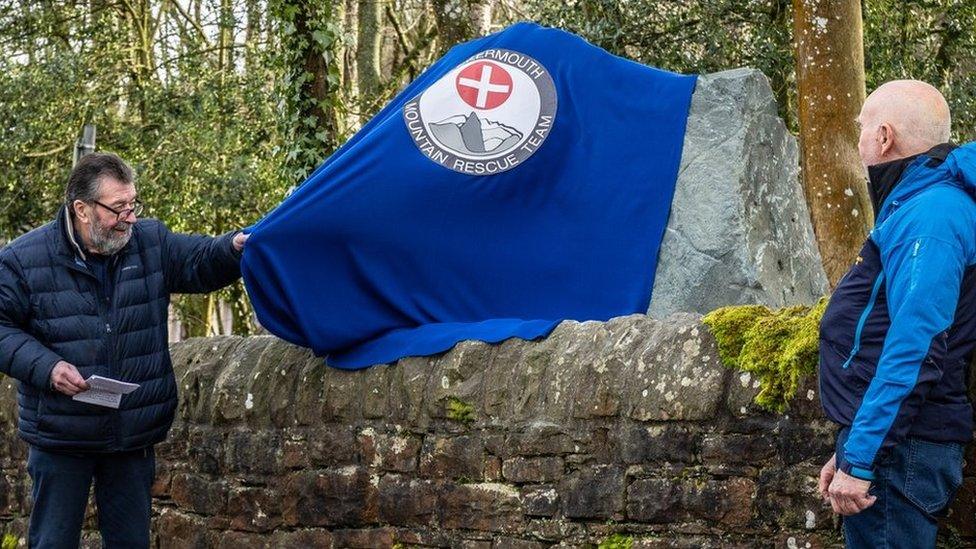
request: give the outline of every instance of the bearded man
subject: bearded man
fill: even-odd
[[[226,286],[240,277],[240,258],[247,236],[235,231],[216,238],[171,233],[160,221],[137,219],[142,211],[131,168],[116,155],[97,153],[83,157],[69,175],[64,204],[53,221],[20,237],[0,250],[0,372],[19,380],[19,435],[29,444],[28,471],[33,481],[29,547],[78,547],[89,494],[94,482],[99,529],[106,547],[148,547],[152,487],[155,467],[153,446],[166,438],[177,406],[177,389],[168,348],[168,306],[171,293],[204,293]],[[89,389],[87,381],[93,374],[139,385],[135,391],[122,397],[118,409],[75,400],[71,397]]]

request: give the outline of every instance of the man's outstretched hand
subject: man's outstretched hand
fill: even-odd
[[[822,496],[831,506],[835,513],[847,516],[856,514],[866,509],[875,503],[876,497],[868,494],[871,485],[869,481],[856,478],[836,469],[836,454],[821,469],[819,481],[819,490]]]
[[[232,242],[233,242],[234,249],[238,252],[242,251],[249,236],[250,235],[242,232],[238,232],[233,238]]]
[[[51,373],[51,384],[54,389],[68,396],[73,396],[90,388],[87,383],[82,377],[74,365],[62,360],[57,363]]]

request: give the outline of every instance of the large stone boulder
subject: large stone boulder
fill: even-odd
[[[692,99],[680,170],[667,229],[662,243],[649,315],[661,319],[676,311],[704,313],[728,304],[758,303],[775,307],[811,303],[826,293],[828,287],[798,176],[798,145],[777,114],[776,102],[766,77],[759,70],[744,68],[700,76]]]

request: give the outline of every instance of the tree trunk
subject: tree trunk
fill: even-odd
[[[777,63],[777,68],[771,71],[768,75],[779,108],[779,112],[787,127],[793,131],[797,129],[797,124],[792,94],[793,87],[791,67],[785,63]],[[772,0],[770,8],[768,23],[783,31],[775,35],[775,49],[785,52],[792,49],[791,35],[786,31],[791,22],[792,13],[791,6],[791,0]]]
[[[261,48],[260,44],[262,37],[262,7],[257,0],[246,0],[246,23],[244,40],[245,44],[245,71],[248,72],[258,69],[260,61],[259,56]]]
[[[385,0],[368,0],[361,3],[359,7],[357,64],[358,68],[358,86],[360,94],[365,98],[371,98],[379,89],[382,79],[381,49],[383,36],[382,31],[386,4]]]
[[[829,2],[814,0],[793,0],[799,121],[804,189],[821,255],[829,282],[833,286],[848,269],[862,244],[873,219],[863,168],[857,151],[858,131],[855,121],[865,98],[865,84],[861,8],[858,0],[836,0]]]
[[[341,138],[342,58],[338,51],[341,44],[342,20],[341,16],[342,6],[329,2],[315,3],[302,0],[279,0],[270,4],[278,20],[276,25],[281,42],[278,48],[284,68],[282,90],[287,114],[280,123],[290,145],[282,171],[286,179],[300,182],[336,148]]]
[[[190,337],[205,337],[210,335],[210,324],[209,320],[211,312],[209,295],[196,295],[186,294],[178,296],[174,303],[174,309],[180,324],[181,336]]]
[[[153,48],[157,21],[152,12],[152,7],[149,0],[139,0],[116,7],[120,10],[121,22],[129,28],[122,30],[128,35],[132,45],[129,50],[127,70],[130,78],[128,101],[136,105],[141,123],[145,126],[149,121],[149,109],[147,104],[146,91],[154,77],[155,59]]]
[[[313,12],[314,8],[304,2],[298,2],[301,7],[295,21],[296,33],[303,38],[307,46],[302,53],[302,68],[310,77],[304,85],[303,94],[306,99],[302,115],[314,117],[317,121],[315,130],[327,132],[325,139],[319,139],[331,150],[337,146],[335,140],[338,133],[338,122],[334,110],[326,107],[331,96],[334,92],[329,77],[331,61],[335,59],[331,51],[326,50],[316,37],[318,13]]]
[[[359,37],[359,10],[361,4],[372,4],[372,2],[360,0],[345,0],[344,27],[344,32],[346,39],[343,56],[343,91],[349,103],[353,108],[349,109],[345,118],[345,129],[357,129],[360,125],[359,113],[362,109],[363,99],[360,93],[359,82],[359,73],[357,58],[360,46]],[[351,133],[350,130],[343,133]]]
[[[204,330],[205,337],[209,337],[215,335],[219,335],[215,328],[217,319],[216,308],[216,296],[212,293],[204,296],[206,307]]]
[[[434,0],[433,2],[438,34],[438,50],[442,53],[459,43],[484,35],[490,30],[491,17],[495,0]]]
[[[233,72],[234,68],[234,29],[236,25],[236,21],[234,15],[234,9],[231,0],[221,0],[218,26],[219,30],[218,35],[218,45],[219,49],[218,68],[220,75],[221,84],[223,84],[227,74]]]
[[[496,0],[469,0],[468,18],[473,31],[473,37],[483,36],[488,34],[491,29],[492,16],[493,10]]]

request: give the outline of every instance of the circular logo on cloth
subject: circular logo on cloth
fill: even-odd
[[[506,49],[489,49],[478,53],[453,69],[407,103],[403,109],[403,119],[414,142],[420,151],[433,161],[451,170],[470,175],[489,175],[507,171],[520,165],[540,148],[551,131],[557,106],[555,86],[547,69],[528,55]]]

